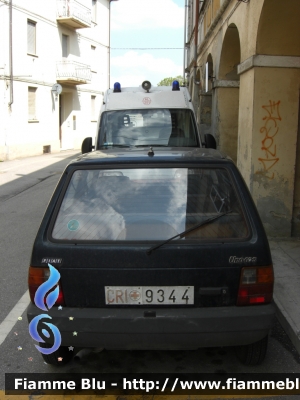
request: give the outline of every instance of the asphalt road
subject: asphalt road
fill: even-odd
[[[17,161],[0,163],[0,228],[1,259],[0,268],[1,273],[0,300],[0,333],[6,332],[5,339],[0,346],[0,390],[4,390],[4,376],[5,372],[42,373],[58,371],[53,366],[45,364],[28,332],[28,324],[24,313],[17,314],[15,309],[16,305],[27,290],[27,274],[33,241],[49,199],[66,164],[75,156],[75,152],[68,152],[63,154],[39,156]],[[189,373],[217,372],[221,374],[227,374],[241,372],[253,372],[300,373],[300,357],[277,321],[270,336],[268,353],[263,365],[256,367],[249,367],[243,366],[236,360],[233,348],[221,348],[201,349],[193,351],[102,351],[98,349],[83,355],[79,359],[74,359],[68,364],[59,368],[60,373],[97,373],[101,372],[140,373],[162,372],[167,373]],[[12,313],[13,321],[6,325],[7,318],[13,308],[16,312]],[[11,326],[11,330],[7,332],[7,326]],[[30,300],[25,295],[25,302]]]

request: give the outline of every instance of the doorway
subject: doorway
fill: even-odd
[[[74,135],[72,127],[72,123],[71,119],[72,115],[72,94],[67,93],[60,96],[59,117],[59,134],[60,144],[61,150],[74,149]]]

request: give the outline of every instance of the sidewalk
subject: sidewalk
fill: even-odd
[[[17,194],[33,186],[54,175],[56,175],[58,180],[66,165],[80,154],[80,150],[68,150],[57,153],[51,153],[29,157],[11,160],[0,162],[0,183],[1,187],[0,196],[0,201],[4,201]]]
[[[277,311],[277,317],[299,354],[300,354],[300,238],[269,238],[270,245],[273,261],[275,277],[274,299]]]

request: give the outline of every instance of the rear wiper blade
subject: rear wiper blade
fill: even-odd
[[[134,147],[139,148],[148,148],[153,147],[151,148],[160,147],[169,147],[168,145],[164,145],[152,144],[144,144],[140,145],[134,145]]]
[[[100,148],[105,147],[118,147],[125,148],[132,147],[129,145],[121,144],[117,144],[109,142],[108,143],[104,143],[104,144],[100,146]]]
[[[228,214],[232,212],[232,210],[228,211],[213,217],[207,219],[180,233],[164,241],[159,244],[152,247],[146,251],[146,254],[149,255],[155,250],[159,248],[173,240],[178,237],[182,238],[183,237],[187,235],[189,233],[195,230],[212,222],[222,217],[223,216]]]

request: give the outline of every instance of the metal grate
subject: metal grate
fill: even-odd
[[[51,153],[51,145],[46,145],[44,146],[43,147],[43,154]]]

